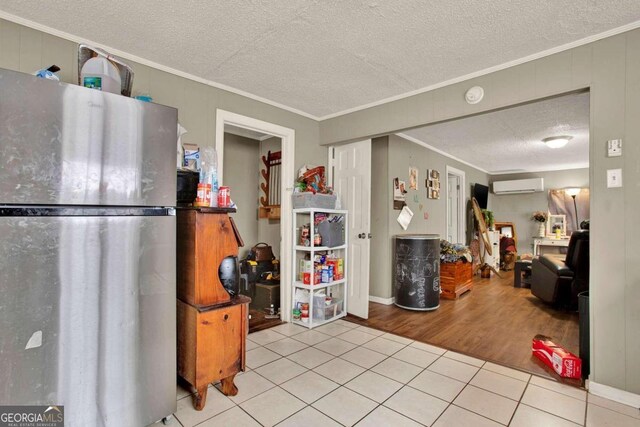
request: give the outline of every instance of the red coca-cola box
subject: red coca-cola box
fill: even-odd
[[[581,359],[567,350],[556,344],[548,337],[541,335],[537,335],[533,338],[532,347],[532,353],[550,367],[558,374],[563,377],[570,378],[581,378]]]

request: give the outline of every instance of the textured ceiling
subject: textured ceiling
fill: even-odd
[[[589,93],[583,93],[560,97],[493,112],[406,131],[403,134],[416,139],[446,153],[491,173],[509,173],[543,171],[585,168],[589,166]],[[567,135],[574,137],[564,148],[550,149],[541,141],[544,137]]]
[[[134,1],[58,0],[54,1],[0,0],[0,10],[78,37],[99,43],[195,76],[235,88],[319,117],[323,117],[433,85],[547,50],[640,20],[640,0],[497,0],[489,2],[474,0],[413,0],[381,1],[293,0],[167,1],[140,0]]]

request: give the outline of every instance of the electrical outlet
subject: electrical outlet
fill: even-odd
[[[616,140],[611,140],[607,141],[608,157],[615,157],[622,156],[622,139],[614,139]]]
[[[611,170],[607,170],[607,188],[611,188],[622,187],[622,169],[609,169]]]

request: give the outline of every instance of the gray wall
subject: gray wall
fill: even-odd
[[[381,298],[391,298],[391,272],[390,268],[391,250],[391,240],[389,230],[389,211],[388,207],[392,199],[392,187],[389,183],[388,159],[389,155],[389,138],[385,136],[372,140],[371,154],[372,158],[371,165],[371,230],[372,238],[370,242],[370,285],[369,294]]]
[[[258,185],[259,169],[262,164],[259,160],[260,141],[228,133],[225,133],[224,173],[225,185],[230,187],[231,197],[237,206],[237,212],[232,215],[246,246],[240,249],[239,257],[245,257],[246,253],[258,240],[258,221],[257,217],[258,201]]]
[[[596,254],[591,261],[591,381],[640,394],[640,309],[640,264],[637,260],[637,243],[640,239],[640,226],[637,221],[640,204],[637,189],[640,184],[640,144],[628,143],[640,139],[640,61],[640,29],[628,32],[456,84],[327,120],[320,123],[257,101],[131,62],[136,72],[134,91],[149,93],[157,102],[179,108],[179,120],[190,132],[184,141],[210,146],[215,144],[215,110],[220,108],[295,129],[296,133],[295,165],[310,164],[326,164],[326,149],[317,145],[320,140],[324,145],[383,135],[430,123],[505,107],[589,87],[591,100],[590,141],[591,225],[591,251]],[[63,68],[63,81],[76,82],[76,44],[0,19],[0,67],[27,72],[55,63]],[[605,156],[605,141],[616,138],[625,139],[623,157],[611,158]],[[464,92],[475,84],[485,88],[485,100],[473,106],[464,102]],[[623,188],[606,189],[606,169],[623,168]]]
[[[280,259],[281,223],[279,219],[274,220],[266,218],[258,219],[258,238],[257,242],[265,242],[271,245],[275,256]],[[269,151],[275,152],[281,150],[281,138],[272,137],[261,142],[260,145],[260,155],[266,156]],[[260,169],[264,168],[264,164],[260,160]],[[259,189],[259,195],[264,196],[263,192]],[[269,191],[279,191],[279,189],[272,189]],[[260,182],[263,182],[262,177]]]
[[[295,160],[294,164],[296,169],[305,163],[326,165],[327,149],[318,145],[319,139],[319,123],[313,120],[252,99],[126,60],[128,64],[134,68],[135,72],[133,94],[150,94],[155,102],[177,108],[180,122],[189,132],[183,138],[183,143],[195,143],[202,147],[215,145],[216,108],[222,109],[294,129],[296,137]],[[0,18],[0,68],[32,73],[41,68],[54,64],[61,67],[62,71],[58,73],[62,81],[77,84],[77,44]]]
[[[575,187],[585,188],[589,187],[589,168],[563,171],[496,175],[490,176],[490,182],[543,177],[544,181],[544,191],[535,193],[506,195],[496,195],[491,192],[489,197],[488,208],[494,212],[495,221],[514,222],[518,238],[518,249],[519,255],[533,252],[533,238],[537,236],[538,224],[531,220],[531,216],[534,211],[548,211],[548,190]]]
[[[487,174],[436,152],[395,135],[374,139],[372,143],[372,177],[372,232],[370,274],[370,294],[377,297],[388,298],[392,296],[391,278],[392,274],[391,248],[393,236],[397,234],[407,234],[422,233],[439,234],[443,239],[446,235],[446,165],[465,171],[466,200],[469,198],[471,186],[475,183],[488,184],[489,178]],[[406,232],[397,222],[399,211],[393,209],[392,197],[393,193],[393,180],[396,176],[407,183],[406,205],[415,213]],[[437,169],[441,174],[441,199],[427,199],[425,183],[427,169]],[[417,190],[409,190],[409,166],[416,166],[419,170]],[[428,219],[424,218],[424,213],[428,213]]]
[[[323,145],[383,135],[434,122],[497,109],[577,90],[590,89],[590,122],[591,246],[591,291],[590,295],[591,337],[591,381],[635,393],[640,393],[640,266],[637,260],[637,243],[640,239],[640,226],[637,220],[640,204],[638,189],[640,185],[640,144],[634,143],[640,138],[640,29],[628,32],[466,81],[323,121],[319,130]],[[481,102],[471,106],[464,101],[464,92],[476,84],[485,88],[485,99]],[[625,140],[623,157],[606,158],[606,140],[617,138]],[[624,188],[606,189],[606,170],[622,168]]]

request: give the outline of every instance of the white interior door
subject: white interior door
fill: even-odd
[[[349,246],[348,259],[347,282],[346,287],[348,294],[347,309],[348,313],[365,319],[368,318],[370,237],[371,183],[371,139],[334,147],[333,156],[333,180],[334,188],[340,199],[342,209],[347,209],[349,221],[347,229]]]
[[[447,240],[452,243],[459,243],[458,229],[459,219],[458,217],[459,209],[458,205],[459,201],[458,190],[459,192],[459,177],[455,175],[448,175],[447,180],[448,187],[447,198],[447,210],[448,214],[447,221]]]
[[[447,195],[447,218],[447,240],[452,243],[459,243],[466,244],[466,223],[465,200],[466,195],[465,188],[465,172],[447,165],[446,167],[447,185],[446,193]]]

